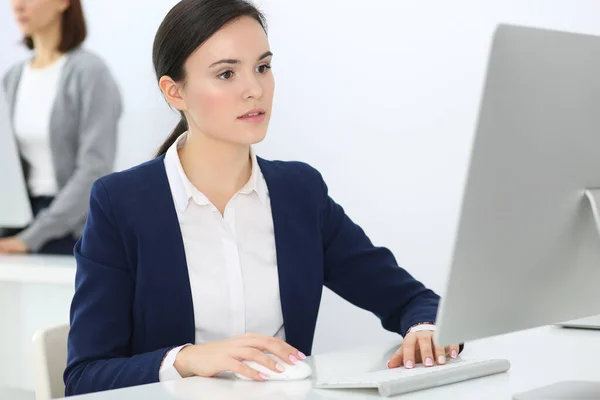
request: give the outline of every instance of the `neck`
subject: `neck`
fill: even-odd
[[[247,183],[251,176],[252,168],[250,157],[250,147],[235,145],[228,143],[217,141],[200,134],[188,134],[184,147],[179,151],[179,155],[183,169],[191,183],[200,191],[210,198],[213,196],[231,198]]]
[[[62,54],[58,49],[62,35],[61,28],[61,23],[60,20],[50,25],[43,30],[32,35],[35,51],[35,56],[31,67],[38,68],[42,68],[50,65],[58,59]]]

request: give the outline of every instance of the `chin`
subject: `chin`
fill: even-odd
[[[32,34],[32,29],[30,29],[28,25],[19,25],[19,29],[22,35],[23,34],[25,36],[31,36]]]
[[[260,143],[266,138],[267,132],[267,124],[259,124],[252,126],[237,126],[229,127],[229,129],[224,129],[219,132],[217,129],[211,130],[213,134],[208,134],[212,139],[221,142],[230,144],[236,146],[248,146]]]
[[[251,145],[255,145],[261,143],[263,140],[264,142],[265,136],[262,137],[262,138],[255,140],[247,144]]]
[[[248,138],[248,140],[243,143],[246,145],[253,145],[261,143],[264,139],[265,139],[266,135],[262,135],[259,137]]]
[[[240,141],[247,145],[252,145],[257,144],[263,141],[266,137],[266,129],[258,129],[254,130],[248,130],[242,133],[238,138],[244,138]]]
[[[236,146],[251,146],[257,144],[261,142],[265,139],[266,135],[265,132],[259,135],[255,133],[249,134],[239,134],[233,137],[224,138],[220,138],[217,140]]]

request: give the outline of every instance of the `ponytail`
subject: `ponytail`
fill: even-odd
[[[181,134],[188,130],[186,119],[183,116],[173,131],[166,140],[160,147],[156,154],[156,157],[159,157],[165,154],[169,148],[173,145]]]

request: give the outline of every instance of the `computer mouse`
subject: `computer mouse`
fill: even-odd
[[[276,372],[254,361],[242,361],[247,365],[256,370],[268,376],[268,381],[278,381],[301,380],[308,378],[312,373],[312,369],[309,364],[303,361],[297,361],[295,365],[288,364],[275,355],[268,353],[265,354],[267,355],[285,368],[285,371],[281,372]],[[241,379],[249,380],[251,379],[241,374],[235,373],[236,376]]]

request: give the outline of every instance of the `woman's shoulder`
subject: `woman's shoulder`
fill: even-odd
[[[67,64],[71,70],[77,74],[82,74],[91,77],[95,76],[99,73],[105,72],[109,70],[107,65],[101,57],[93,52],[81,47],[77,47],[66,54],[67,60]],[[26,63],[32,59],[29,57],[12,64],[2,77],[3,87],[6,90],[7,85],[12,81],[18,80]]]
[[[323,178],[320,172],[314,167],[306,162],[296,161],[266,160],[258,157],[259,166],[265,178],[279,184],[286,185],[300,186],[309,191],[321,191],[325,186]]]
[[[316,168],[306,162],[294,161],[268,160],[258,157],[259,164],[264,173],[266,172],[271,174],[284,175],[287,177],[296,177],[302,179],[306,179],[313,180],[317,178],[321,179],[321,174]]]
[[[89,50],[82,47],[77,47],[66,54],[71,63],[78,68],[83,68],[87,69],[92,68],[106,68],[106,63],[100,56],[93,52]]]
[[[10,83],[18,80],[21,75],[24,66],[27,60],[21,60],[11,65],[7,71],[4,74],[2,78],[2,89],[6,91]]]
[[[163,188],[168,188],[168,182],[166,175],[162,158],[155,158],[133,167],[106,175],[100,178],[93,184],[92,191],[92,197],[101,197],[105,196],[110,197],[111,203],[130,199],[141,198],[152,199],[152,193],[156,193],[157,189]]]
[[[67,59],[64,68],[67,69],[67,78],[70,76],[76,76],[81,77],[83,81],[104,80],[112,76],[109,68],[105,61],[98,55],[82,47],[79,47],[66,54]]]

